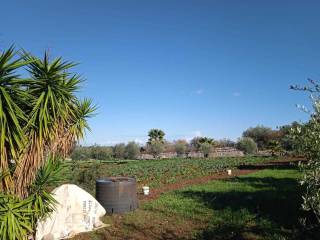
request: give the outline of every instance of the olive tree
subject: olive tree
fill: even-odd
[[[203,142],[205,143],[200,143],[200,147],[199,149],[203,154],[204,157],[207,158],[209,157],[209,155],[213,148],[213,145],[207,142]]]
[[[113,148],[113,154],[115,158],[120,159],[124,159],[125,157],[125,144],[123,143],[118,143],[120,144],[116,144]]]
[[[252,154],[257,152],[258,148],[256,142],[251,138],[247,137],[243,137],[239,139],[237,143],[237,148],[247,154]]]
[[[125,157],[128,159],[137,159],[137,158],[140,153],[140,148],[138,144],[134,142],[130,142],[126,145],[125,150]]]
[[[320,86],[319,82],[313,80],[309,80],[310,85],[304,87],[294,86],[290,87],[295,90],[300,90],[308,92],[311,94],[311,97],[313,109],[309,111],[304,108],[304,110],[310,113],[310,118],[307,123],[302,124],[298,124],[291,129],[292,139],[293,137],[295,149],[306,157],[308,161],[306,164],[302,164],[303,178],[301,182],[304,187],[305,185],[305,191],[303,197],[303,209],[313,214],[313,215],[317,220],[318,229],[320,226],[320,155]]]
[[[211,145],[215,145],[216,144],[214,140],[214,139],[206,137],[195,137],[191,140],[190,144],[191,148],[195,150],[195,151],[199,151],[202,149],[200,149],[202,144],[207,143]]]
[[[267,149],[269,145],[269,141],[272,140],[273,140],[274,132],[271,128],[263,126],[264,125],[259,125],[255,127],[251,127],[244,131],[242,135],[243,137],[247,137],[252,138],[257,145],[259,149]]]
[[[160,142],[155,141],[147,145],[147,148],[148,152],[152,154],[154,158],[159,158],[161,153],[164,151],[164,144]]]
[[[186,154],[188,146],[188,144],[186,140],[178,140],[174,143],[174,147],[176,152],[178,156],[184,156],[182,155]]]

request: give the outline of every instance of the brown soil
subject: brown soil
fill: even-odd
[[[172,184],[168,184],[164,186],[159,188],[151,189],[149,195],[145,196],[141,191],[138,195],[138,198],[141,202],[153,200],[158,198],[163,193],[183,188],[188,186],[207,183],[208,182],[212,180],[226,179],[255,172],[259,170],[253,169],[234,169],[231,176],[228,175],[227,172],[218,172],[213,175],[199,177],[197,178],[188,179]]]

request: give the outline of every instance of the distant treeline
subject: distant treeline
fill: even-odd
[[[290,129],[293,127],[299,125],[295,121],[294,123],[280,127],[276,130],[260,125],[245,130],[240,138],[236,142],[228,139],[216,140],[206,137],[196,137],[189,141],[182,139],[171,142],[169,142],[164,139],[165,134],[162,130],[156,129],[151,129],[148,134],[149,138],[148,142],[145,145],[141,146],[134,142],[124,143],[120,143],[113,146],[102,146],[98,145],[88,146],[76,146],[70,157],[75,160],[80,160],[95,159],[100,160],[123,159],[135,159],[139,158],[140,154],[149,154],[156,158],[162,153],[175,153],[179,156],[187,156],[191,152],[202,152],[204,157],[208,157],[210,153],[216,148],[227,147],[232,147],[242,151],[246,154],[253,154],[260,150],[261,151],[266,150],[275,155],[285,152],[290,152],[294,150],[294,142],[290,135]]]
[[[82,160],[95,159],[100,160],[123,159],[136,159],[140,153],[140,146],[134,142],[130,142],[127,144],[121,143],[114,146],[102,146],[98,145],[88,146],[76,146],[71,155],[72,160]]]

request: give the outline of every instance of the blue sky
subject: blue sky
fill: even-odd
[[[306,120],[306,116],[294,106],[308,102],[308,96],[289,90],[290,84],[304,84],[307,78],[320,79],[319,58],[320,60],[319,1],[263,1],[167,0],[149,1],[116,0],[112,1],[102,0],[78,0],[34,1],[1,0],[0,51],[14,43],[18,48],[22,47],[38,55],[48,48],[52,56],[59,56],[81,63],[74,69],[87,79],[80,95],[91,97],[99,107],[97,116],[90,120],[92,131],[85,139],[85,143],[111,144],[127,140],[145,141],[149,128],[160,128],[164,130],[169,140],[203,135],[215,138],[226,138],[237,139],[246,128],[259,124],[274,127],[298,120]]]

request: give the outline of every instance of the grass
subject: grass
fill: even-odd
[[[83,161],[67,162],[65,170],[62,175],[67,180],[65,182],[74,183],[94,194],[95,184],[95,179],[111,176],[131,176],[136,178],[139,187],[142,185],[146,184],[152,187],[159,187],[166,184],[175,183],[182,180],[209,175],[228,168],[234,168],[246,164],[259,163],[272,160],[276,158],[256,157],[250,157],[230,158],[203,159],[174,159],[152,160],[144,160],[134,161],[134,160],[114,162],[94,161]]]
[[[202,221],[207,225],[206,229],[202,230],[197,233],[197,239],[288,239],[294,232],[298,225],[298,219],[301,212],[299,211],[301,199],[300,200],[299,187],[297,181],[299,174],[297,170],[263,170],[263,171],[226,181],[214,181],[209,184],[191,187],[168,194],[156,201],[146,205],[145,208],[151,211],[157,211],[164,212],[197,222]]]
[[[262,170],[255,173],[227,180],[220,180],[212,181],[206,184],[192,186],[164,194],[159,199],[143,203],[139,210],[123,215],[106,216],[104,221],[113,225],[109,228],[103,229],[91,234],[89,239],[93,238],[98,239],[201,239],[205,240],[214,239],[244,239],[248,240],[255,239],[320,239],[315,236],[309,236],[300,228],[299,219],[304,213],[300,210],[301,200],[301,189],[299,184],[300,172],[292,166],[287,169],[272,169]],[[85,234],[77,239],[88,239]]]

